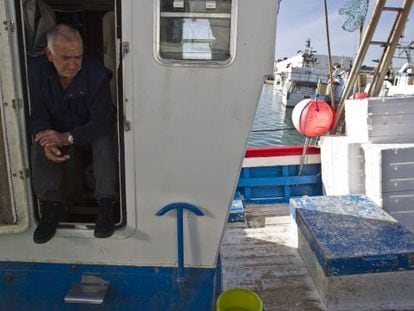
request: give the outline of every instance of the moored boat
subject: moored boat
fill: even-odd
[[[282,97],[282,104],[288,107],[293,107],[299,102],[304,99],[313,98],[317,93],[323,101],[327,92],[326,85],[328,84],[329,76],[328,55],[317,54],[311,45],[310,38],[306,42],[304,50],[295,56],[276,62],[274,74],[278,90],[280,90]],[[343,75],[350,67],[352,63],[352,57],[332,56],[332,63],[335,64],[336,71],[334,78],[336,83],[337,93],[335,96],[340,96],[341,86],[343,86]]]
[[[0,310],[74,310],[96,308],[112,310],[212,310],[221,287],[219,247],[229,207],[232,201],[249,132],[265,77],[272,70],[278,0],[248,1],[243,0],[187,1],[170,0],[108,1],[20,1],[0,0],[0,16],[4,24],[0,31],[1,170],[0,249]],[[118,200],[115,211],[115,233],[109,238],[94,238],[94,225],[97,207],[94,197],[93,175],[85,164],[93,155],[87,153],[78,161],[80,168],[69,166],[61,186],[65,197],[65,214],[53,239],[42,245],[33,243],[33,234],[41,216],[39,202],[32,189],[31,181],[30,146],[36,143],[27,132],[30,105],[26,66],[30,39],[39,39],[36,49],[42,51],[44,23],[69,23],[83,35],[85,52],[112,68],[114,109],[117,113],[113,128],[116,145],[116,156]]]

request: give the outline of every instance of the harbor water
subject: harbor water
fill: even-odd
[[[305,137],[298,133],[294,127],[291,120],[292,108],[286,108],[282,103],[280,93],[272,84],[264,84],[250,135],[248,142],[248,147],[278,146],[303,145]]]

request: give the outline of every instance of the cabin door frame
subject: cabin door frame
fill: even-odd
[[[23,82],[21,66],[22,66],[19,50],[19,35],[15,7],[13,1],[0,0],[0,20],[3,22],[0,29],[0,113],[2,132],[0,139],[3,145],[4,163],[5,169],[2,168],[2,175],[6,171],[9,189],[3,189],[3,195],[8,191],[9,205],[6,207],[2,206],[3,212],[6,208],[11,219],[6,223],[0,223],[0,234],[15,233],[24,232],[29,228],[30,218],[29,210],[33,210],[33,202],[30,198],[32,197],[29,179],[29,171],[27,147],[25,122]]]

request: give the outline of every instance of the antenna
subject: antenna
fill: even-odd
[[[412,55],[411,54],[411,50],[414,50],[414,41],[411,41],[410,43],[405,46],[401,46],[401,44],[399,47],[401,50],[399,54],[397,55],[401,56],[401,54],[405,53],[407,58],[408,63],[411,65],[413,65]]]

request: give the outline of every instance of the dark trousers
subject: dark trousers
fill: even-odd
[[[70,146],[61,148],[62,153],[69,154],[71,158],[63,163],[57,163],[49,161],[45,156],[43,148],[37,143],[33,143],[31,155],[32,173],[32,182],[35,193],[38,198],[43,201],[64,201],[64,196],[61,189],[62,176],[64,167],[69,164],[68,161],[75,161],[75,150],[76,146]],[[114,198],[116,195],[115,189],[116,177],[116,170],[114,148],[112,140],[109,136],[105,136],[96,139],[91,145],[93,157],[93,167],[95,179],[95,199],[106,198]]]

